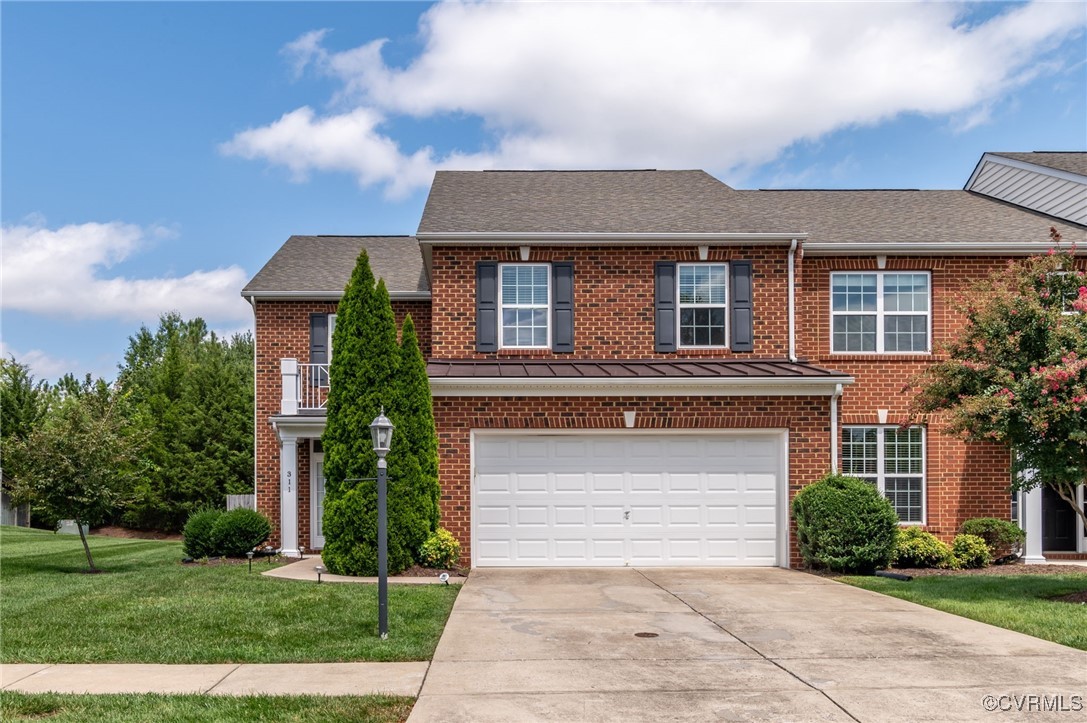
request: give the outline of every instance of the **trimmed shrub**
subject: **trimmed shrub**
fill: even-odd
[[[211,530],[216,552],[229,557],[241,557],[268,539],[272,530],[270,522],[261,514],[249,508],[237,508],[222,514],[215,522]]]
[[[1013,555],[1019,554],[1025,541],[1025,532],[1015,524],[1009,521],[991,517],[966,520],[958,531],[962,534],[972,535],[982,538],[988,546],[991,558],[995,560]]]
[[[801,490],[792,501],[792,513],[797,525],[797,536],[801,554],[806,564],[812,567],[826,567],[835,571],[869,573],[888,566],[894,553],[898,523],[898,518],[889,502],[872,484],[856,478],[838,474],[829,474],[821,480]]]
[[[989,545],[982,537],[970,534],[960,534],[955,537],[952,547],[952,553],[957,567],[966,568],[980,568],[987,567],[992,561]]]
[[[902,568],[940,568],[953,567],[955,562],[951,547],[939,539],[934,535],[923,530],[919,527],[912,526],[900,528],[898,532],[894,558],[894,566]]]
[[[373,576],[377,574],[377,519],[376,500],[372,490],[360,486],[351,489],[332,501],[326,499],[323,523],[325,535],[325,545],[322,551],[322,558],[329,572],[342,575]],[[388,542],[388,574],[396,574],[408,568],[412,563],[412,555],[402,542],[402,538],[393,533],[391,513]]]
[[[216,523],[224,513],[222,510],[213,508],[204,508],[191,513],[183,529],[183,550],[187,556],[196,559],[213,556],[217,553],[213,529]]]
[[[440,528],[428,537],[420,549],[420,563],[425,566],[436,568],[451,568],[456,565],[459,557],[460,544],[448,530]]]

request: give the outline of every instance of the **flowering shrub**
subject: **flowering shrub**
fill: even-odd
[[[1074,507],[1074,488],[1087,478],[1087,277],[1074,249],[1061,249],[1059,232],[1050,229],[1054,247],[1048,254],[1008,262],[1007,266],[972,286],[955,307],[967,318],[964,330],[941,350],[948,356],[911,382],[920,389],[911,406],[915,416],[941,413],[950,431],[975,439],[1010,444],[1023,468],[1034,470],[1034,475],[1017,480],[1018,487],[1027,488],[1041,484],[1049,485]],[[1076,509],[1087,529],[1087,513]]]

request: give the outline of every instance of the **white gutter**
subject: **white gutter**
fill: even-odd
[[[808,234],[784,233],[756,233],[734,232],[700,233],[610,233],[472,232],[443,232],[439,233],[417,233],[416,238],[421,246],[434,245],[512,245],[519,242],[590,244],[653,245],[664,243],[676,245],[697,245],[709,242],[746,242],[756,244],[788,243],[795,238],[806,238]]]
[[[1050,243],[1027,242],[883,242],[853,243],[849,242],[806,242],[804,246],[805,256],[838,256],[882,254],[897,255],[1022,255],[1045,254],[1051,247]],[[1087,254],[1087,248],[1076,248],[1077,255]]]
[[[793,238],[790,245],[787,258],[788,262],[788,333],[789,337],[788,342],[788,357],[790,361],[797,362],[795,338],[795,256],[798,246],[798,238]]]
[[[838,473],[838,400],[842,393],[842,385],[838,384],[834,392],[830,398],[830,435],[831,457],[831,473]]]
[[[262,291],[243,293],[242,297],[249,300],[256,299],[272,301],[277,300],[292,300],[339,301],[343,295],[343,290],[338,291]],[[432,294],[428,291],[389,291],[390,300],[430,300]]]

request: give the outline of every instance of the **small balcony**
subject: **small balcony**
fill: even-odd
[[[299,363],[296,359],[284,358],[281,362],[282,393],[280,414],[285,415],[312,414],[324,414],[329,390],[329,364]]]

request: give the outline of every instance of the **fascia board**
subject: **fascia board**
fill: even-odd
[[[716,233],[532,233],[475,232],[417,233],[416,238],[421,246],[444,245],[515,245],[521,243],[533,243],[567,245],[696,245],[717,242],[742,242],[752,244],[790,244],[795,239],[805,240],[809,234],[792,232],[752,233],[726,232]]]
[[[981,256],[1025,255],[1043,254],[1051,248],[1049,244],[1034,242],[883,242],[858,243],[844,242],[807,242],[803,247],[805,256],[843,256],[881,254],[894,255],[941,255],[954,256],[958,255]],[[1076,248],[1076,255],[1084,255],[1085,249]]]

